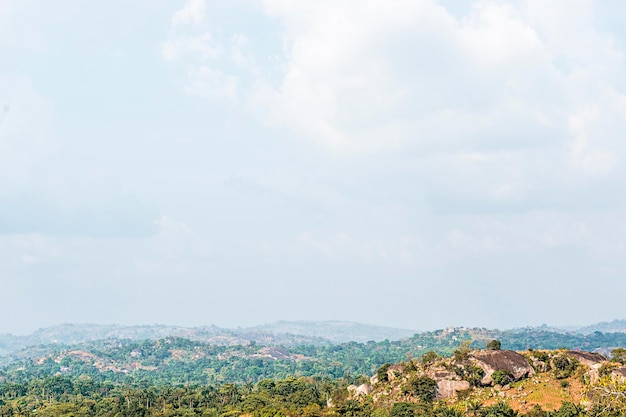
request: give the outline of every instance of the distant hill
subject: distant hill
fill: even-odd
[[[600,351],[606,354],[616,347],[626,347],[626,333],[561,333],[529,328],[503,331],[480,328],[448,328],[431,332],[418,333],[409,338],[394,341],[331,343],[325,339],[246,329],[239,336],[223,335],[216,329],[216,335],[208,336],[208,342],[178,337],[169,337],[157,340],[109,338],[74,344],[57,343],[24,348],[0,357],[0,381],[31,376],[59,375],[78,376],[85,374],[97,379],[114,379],[118,381],[135,378],[174,384],[191,382],[201,384],[229,382],[243,383],[268,378],[283,378],[289,375],[331,377],[370,375],[384,363],[395,363],[411,358],[419,358],[431,350],[443,356],[450,356],[463,342],[471,342],[472,349],[484,349],[487,343],[495,339],[500,340],[502,348],[517,351],[531,349],[550,349],[565,348],[573,350]],[[266,341],[287,341],[282,345],[257,343],[253,340],[244,339],[243,335]],[[93,337],[103,335],[94,331]],[[145,337],[148,333],[137,332]],[[114,333],[125,336],[129,333]],[[157,330],[149,328],[150,333]]]
[[[593,333],[597,331],[604,333],[626,333],[626,320],[614,320],[610,322],[602,322],[578,328],[576,332],[583,334],[589,334]]]
[[[415,334],[414,330],[400,329],[342,321],[280,321],[275,323],[246,328],[230,329],[213,326],[191,327],[160,325],[137,325],[133,326],[88,324],[64,324],[43,328],[25,336],[16,336],[8,334],[0,335],[0,355],[5,355],[27,347],[53,344],[70,345],[99,340],[113,339],[120,340],[156,340],[171,337],[176,337],[218,345],[243,345],[253,342],[264,345],[300,345],[304,344],[323,345],[353,341],[358,342],[390,340],[396,340],[410,337]]]
[[[276,334],[292,334],[327,339],[334,343],[378,341],[389,340],[398,340],[411,337],[418,332],[413,330],[371,325],[345,321],[279,321],[274,323],[252,327],[244,330],[270,332]]]
[[[64,324],[40,329],[27,336],[17,336],[9,334],[0,335],[0,356],[9,354],[28,347],[53,344],[66,345],[73,345],[92,341],[113,339],[118,340],[157,340],[169,337],[175,337],[217,345],[243,345],[253,342],[265,345],[326,344],[331,344],[331,341],[320,337],[273,332],[253,329],[227,329],[214,326],[190,327],[159,325],[139,325],[135,326],[84,324]]]
[[[455,328],[430,332],[417,333],[413,330],[371,325],[344,321],[279,321],[274,323],[246,328],[228,329],[215,326],[189,327],[161,325],[139,325],[135,326],[84,324],[65,324],[43,328],[25,336],[0,334],[0,356],[6,356],[29,347],[45,345],[63,345],[68,346],[100,340],[156,340],[173,337],[222,346],[246,345],[252,342],[266,346],[293,346],[304,345],[325,346],[349,342],[387,341],[404,341],[400,344],[412,343],[418,346],[433,346],[449,351],[461,338],[474,340],[476,348],[489,339],[500,339],[508,349],[525,349],[529,347],[552,349],[563,346],[575,348],[594,349],[622,345],[621,341],[626,335],[626,320],[615,320],[569,330],[548,326],[530,327],[507,330],[498,330]],[[605,334],[594,336],[596,331]],[[437,341],[434,346],[428,341]]]

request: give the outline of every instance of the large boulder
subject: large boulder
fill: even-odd
[[[587,366],[592,367],[595,365],[600,364],[606,362],[606,358],[602,355],[598,353],[571,350],[566,352],[566,354],[575,359],[580,363]]]
[[[436,380],[437,384],[437,397],[443,399],[453,398],[457,395],[459,391],[465,391],[470,389],[470,385],[468,381],[460,380],[444,379]]]
[[[535,372],[533,368],[525,357],[517,352],[506,350],[486,350],[473,352],[471,356],[473,360],[478,367],[482,368],[485,374],[481,381],[482,385],[490,385],[493,383],[492,374],[496,371],[506,371],[510,373],[516,381],[526,377],[534,376]]]
[[[348,386],[347,389],[351,397],[358,397],[364,395],[369,395],[373,390],[373,389],[372,385],[366,383],[358,386],[354,385],[353,384]]]
[[[429,371],[425,374],[437,382],[437,397],[441,399],[446,399],[456,397],[459,391],[463,391],[467,390],[471,387],[469,382],[461,379],[455,372],[452,372],[443,367],[433,367],[428,370]]]
[[[387,370],[387,374],[389,382],[390,381],[392,381],[404,373],[404,366],[399,364],[391,364]]]
[[[373,389],[372,385],[366,383],[360,385],[356,388],[355,393],[356,396],[365,395],[369,395],[373,390]]]

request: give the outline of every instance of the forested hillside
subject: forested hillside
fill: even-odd
[[[500,341],[494,340],[488,343],[486,349],[470,350],[468,341],[456,346],[451,357],[444,358],[431,351],[417,358],[381,366],[371,375],[332,378],[328,377],[303,377],[265,378],[255,383],[170,384],[161,380],[129,378],[125,380],[109,379],[110,374],[52,375],[29,375],[22,373],[20,378],[0,381],[0,416],[49,417],[124,416],[192,416],[285,417],[289,416],[406,417],[618,417],[626,415],[625,349],[613,349],[611,361],[600,355],[578,351],[556,350],[531,350],[520,353],[502,350]],[[185,348],[184,340],[173,340],[169,347]],[[167,357],[168,348],[161,348],[161,354]]]
[[[483,348],[488,340],[499,339],[503,349],[519,350],[560,348],[607,351],[615,347],[626,346],[626,333],[565,334],[533,329],[511,331],[459,328],[452,329],[421,333],[405,340],[360,343],[354,342],[338,344],[304,344],[281,346],[266,346],[252,342],[235,345],[214,344],[173,337],[157,340],[122,340],[110,339],[71,345],[54,344],[31,347],[1,358],[0,379],[19,381],[50,375],[82,376],[88,375],[95,380],[124,382],[138,380],[179,385],[189,383],[205,384],[226,383],[253,383],[265,378],[283,378],[290,375],[333,378],[369,375],[382,365],[420,357],[431,350],[442,356],[450,356],[459,344],[465,341],[471,342],[471,348]]]

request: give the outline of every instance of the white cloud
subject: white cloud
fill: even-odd
[[[182,78],[183,88],[187,93],[211,99],[226,99],[233,101],[237,99],[240,80],[231,67],[236,66],[251,71],[250,61],[242,52],[247,43],[247,39],[242,33],[233,35],[231,44],[225,44],[215,39],[214,34],[217,30],[209,25],[206,18],[206,0],[189,0],[184,8],[174,13],[172,17],[172,25],[169,37],[162,44],[160,50],[163,59],[178,68]]]
[[[184,58],[190,55],[193,56],[202,61],[218,56],[220,49],[213,40],[210,33],[204,33],[194,37],[184,37],[167,40],[161,47],[161,56],[167,61],[173,61]]]
[[[579,111],[579,106],[593,102],[600,93],[598,81],[614,82],[624,70],[623,61],[608,37],[594,32],[589,1],[552,3],[529,1],[517,7],[506,2],[476,1],[469,16],[455,18],[434,1],[404,2],[341,2],[321,1],[307,4],[268,0],[264,2],[268,13],[283,23],[286,62],[281,83],[277,87],[263,86],[252,97],[252,102],[268,122],[309,138],[329,149],[344,152],[412,147],[431,150],[463,147],[471,152],[483,150],[488,137],[498,133],[501,137],[486,146],[493,148],[517,148],[524,133],[532,142],[538,129],[556,129],[562,135],[569,135],[568,120]],[[572,73],[562,73],[553,63],[560,60],[571,62]],[[515,132],[515,139],[506,137],[512,121],[525,130]],[[607,149],[593,157],[606,163],[613,150]]]
[[[172,22],[173,26],[176,26],[190,24],[197,24],[201,23],[205,20],[206,16],[206,0],[188,0],[186,4],[183,9],[179,10],[173,14],[172,18]]]

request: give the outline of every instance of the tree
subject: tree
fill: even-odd
[[[422,355],[421,360],[422,365],[426,366],[427,367],[431,365],[436,362],[439,358],[439,356],[436,352],[432,351],[429,351]]]
[[[626,349],[622,348],[617,348],[611,351],[611,361],[614,362],[621,363],[619,364],[625,365],[626,363]]]
[[[424,402],[429,403],[433,402],[437,394],[437,384],[435,380],[425,375],[420,375],[418,376],[414,376],[409,380],[408,385],[408,392],[413,395],[417,396],[420,400]]]
[[[499,340],[495,339],[490,341],[486,344],[486,349],[489,350],[500,350],[501,348],[501,343]]]
[[[379,382],[385,382],[389,381],[388,375],[387,371],[391,365],[387,363],[383,365],[377,370],[377,377]]]
[[[472,341],[471,340],[467,340],[463,342],[462,342],[457,349],[455,349],[453,353],[455,361],[460,362],[466,361],[468,359],[471,352],[470,345]]]

